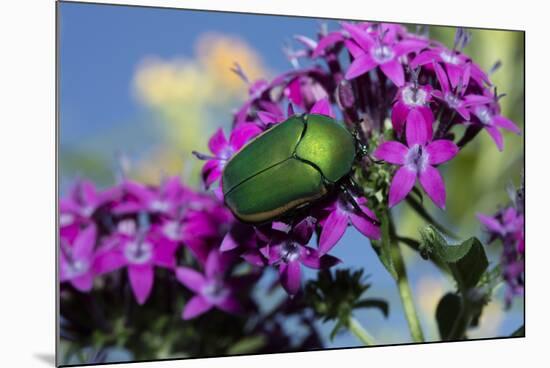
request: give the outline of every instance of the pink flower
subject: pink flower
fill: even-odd
[[[86,292],[92,290],[94,273],[92,266],[94,254],[94,247],[96,242],[97,232],[95,224],[91,224],[79,232],[71,246],[69,246],[62,237],[61,242],[60,262],[59,269],[61,282],[70,282],[78,291]]]
[[[402,64],[400,63],[399,58],[412,52],[420,50],[428,45],[427,41],[419,39],[407,39],[399,41],[383,28],[374,35],[358,26],[348,23],[344,23],[343,28],[347,30],[351,36],[351,40],[346,41],[346,46],[354,58],[346,73],[345,78],[349,80],[364,74],[378,66],[385,75],[396,85],[401,88],[405,83],[405,76]]]
[[[402,166],[396,172],[391,183],[389,195],[389,207],[392,207],[404,199],[414,186],[417,178],[425,191],[435,204],[441,208],[445,208],[446,195],[443,179],[438,171],[433,166],[449,161],[458,153],[458,148],[451,140],[437,140],[429,142],[423,118],[418,110],[412,110],[411,115],[411,121],[407,124],[406,131],[407,146],[397,141],[384,142],[374,151],[374,156],[389,163]]]
[[[157,231],[145,231],[141,229],[137,230],[134,220],[123,220],[119,225],[118,231],[110,237],[98,251],[94,264],[94,268],[97,274],[105,274],[126,267],[131,287],[136,300],[140,305],[145,303],[151,293],[154,281],[154,270],[156,266],[167,268],[175,268],[175,253],[178,247],[178,243],[167,238]]]
[[[319,252],[322,254],[329,252],[344,234],[347,228],[350,223],[360,232],[365,236],[373,240],[379,240],[381,235],[379,226],[372,221],[377,219],[376,215],[367,207],[365,198],[359,198],[356,200],[363,213],[357,211],[348,201],[338,198],[325,209],[329,211],[329,215],[323,220],[322,225],[319,242]]]
[[[207,160],[202,170],[202,176],[206,186],[208,188],[215,182],[221,178],[223,169],[228,160],[243,146],[250,140],[261,133],[262,131],[256,124],[250,123],[242,123],[233,128],[228,141],[225,136],[222,129],[218,129],[214,135],[210,139],[208,145],[210,150],[215,156],[206,155],[194,152],[197,157],[201,159]]]

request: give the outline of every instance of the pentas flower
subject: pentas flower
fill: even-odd
[[[70,282],[78,291],[87,292],[91,290],[93,285],[94,271],[92,267],[94,256],[94,250],[97,234],[96,226],[92,223],[78,233],[72,245],[68,245],[65,239],[61,237],[60,262],[59,268],[60,282]]]
[[[435,47],[426,49],[417,54],[410,63],[411,67],[414,68],[421,66],[431,69],[434,63],[445,65],[444,66],[449,78],[452,88],[456,88],[459,84],[461,78],[464,73],[466,68],[469,68],[471,77],[479,86],[483,86],[484,84],[491,85],[488,75],[484,71],[467,56],[458,51],[449,49],[441,45]]]
[[[120,187],[115,187],[102,191],[98,191],[93,183],[88,180],[80,180],[72,189],[69,196],[61,199],[59,204],[60,210],[60,236],[73,239],[78,232],[81,225],[86,225],[92,222],[92,217],[99,208],[115,201],[120,195]]]
[[[470,107],[470,110],[479,121],[483,127],[491,137],[501,152],[504,148],[503,136],[499,128],[507,130],[517,134],[522,134],[519,128],[515,123],[501,115],[498,104],[496,103],[492,103],[488,105],[478,105]]]
[[[173,217],[176,216],[179,209],[186,199],[187,196],[191,194],[189,190],[182,185],[178,177],[167,178],[158,188],[148,187],[140,183],[129,180],[124,181],[121,186],[123,192],[132,198],[121,202],[112,208],[112,212],[118,214],[128,214],[142,212],[146,212],[164,215]]]
[[[500,212],[495,216],[490,216],[479,213],[477,215],[479,220],[494,237],[505,238],[511,236],[515,239],[517,234],[523,231],[524,219],[523,214],[518,211],[513,207],[510,207]],[[522,251],[524,249],[517,249]]]
[[[415,81],[407,84],[398,90],[396,97],[396,100],[392,108],[391,119],[394,130],[395,130],[400,138],[404,132],[405,123],[408,122],[410,114],[413,110],[420,112],[426,126],[428,136],[431,137],[433,133],[433,127],[434,117],[429,105],[431,98],[432,87],[428,85],[420,85]]]
[[[318,101],[327,98],[328,96],[327,92],[324,87],[310,76],[299,76],[290,81],[284,90],[284,94],[288,98],[290,102],[304,110],[309,110]]]
[[[232,130],[228,141],[221,127],[211,138],[208,143],[208,147],[214,156],[206,155],[194,152],[197,157],[201,159],[207,160],[202,170],[202,176],[206,186],[208,188],[215,182],[221,178],[222,172],[225,165],[230,158],[251,139],[263,131],[255,124],[251,123],[241,123]]]
[[[503,248],[501,258],[503,277],[508,287],[505,299],[509,307],[514,296],[523,294],[524,288],[524,259],[525,245],[524,222],[524,213],[513,206],[511,206],[500,211],[494,216],[489,216],[478,213],[477,216],[479,220],[486,228],[491,236],[491,241],[499,238],[502,242]]]
[[[221,253],[214,249],[209,255],[206,262],[204,270],[204,274],[198,272],[190,268],[181,266],[176,269],[176,277],[185,286],[196,294],[186,304],[182,312],[182,318],[186,320],[194,318],[208,311],[214,307],[228,313],[236,314],[242,312],[243,308],[236,295],[236,284],[237,278],[227,278],[226,274],[234,262],[234,257],[228,253]]]
[[[118,225],[118,230],[108,239],[98,251],[94,264],[94,268],[97,274],[105,274],[123,268],[127,268],[128,276],[132,290],[138,304],[144,304],[151,293],[154,281],[154,268],[157,266],[171,269],[175,267],[175,253],[179,244],[167,238],[157,231],[138,229],[133,219],[122,220]]]
[[[423,119],[419,111],[413,110],[411,114],[411,123],[407,124],[406,131],[407,146],[397,141],[390,141],[382,143],[374,152],[374,156],[389,163],[402,166],[396,172],[391,182],[389,194],[389,207],[391,208],[404,199],[414,186],[417,178],[427,194],[438,207],[444,209],[446,198],[445,188],[443,179],[437,169],[432,166],[446,162],[453,158],[459,151],[458,147],[450,140],[437,140],[430,142],[428,138]]]
[[[490,97],[482,95],[466,94],[466,87],[468,84],[470,76],[470,69],[467,65],[456,88],[452,87],[449,82],[448,75],[439,64],[434,64],[434,68],[441,90],[434,90],[432,93],[433,96],[442,101],[451,109],[457,111],[467,122],[470,118],[469,108],[483,104],[493,102]]]
[[[346,72],[345,78],[349,80],[364,74],[378,66],[381,70],[393,83],[399,87],[403,86],[405,82],[405,76],[403,66],[400,62],[399,58],[412,52],[417,51],[427,46],[427,41],[416,39],[412,39],[397,41],[392,37],[387,37],[387,33],[383,31],[375,36],[363,29],[355,25],[348,23],[344,23],[343,28],[347,30],[351,36],[351,41],[346,42],[346,46],[354,58]]]
[[[347,199],[339,196],[337,199],[323,210],[329,212],[328,216],[321,221],[322,227],[319,240],[319,252],[322,254],[329,252],[343,236],[349,224],[353,225],[357,230],[370,239],[375,240],[379,240],[381,236],[380,227],[372,221],[377,221],[376,215],[367,207],[365,198],[357,198],[356,200],[362,212],[358,211]]]
[[[301,283],[301,266],[303,265],[310,268],[317,269],[329,268],[339,263],[339,259],[333,256],[326,254],[322,254],[317,250],[307,246],[311,238],[314,228],[314,224],[310,218],[306,218],[291,229],[280,229],[284,231],[276,231],[268,244],[260,249],[268,264],[273,265],[278,267],[281,284],[289,295],[295,295],[299,291]]]
[[[286,116],[281,113],[276,114],[269,112],[261,111],[257,113],[260,119],[264,124],[269,125],[275,124],[283,121],[296,114],[292,105],[289,103]],[[323,99],[316,101],[309,111],[310,114],[319,114],[328,116],[334,118],[335,116],[330,103],[327,96]]]

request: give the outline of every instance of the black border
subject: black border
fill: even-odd
[[[59,264],[59,151],[59,137],[60,131],[59,120],[59,95],[60,87],[59,80],[60,70],[59,66],[60,40],[60,22],[59,7],[63,4],[71,4],[120,7],[143,8],[234,14],[284,17],[342,21],[377,21],[370,19],[346,18],[347,19],[327,17],[298,15],[249,12],[239,11],[200,9],[179,7],[146,5],[124,4],[63,0],[55,0],[55,164],[55,239],[56,244],[55,255],[55,278],[56,284],[55,289],[56,293],[55,298],[55,367],[80,367],[173,361],[182,361],[194,359],[215,359],[231,357],[287,354],[371,348],[449,343],[466,343],[473,342],[525,338],[526,314],[526,282],[524,282],[523,309],[523,325],[524,331],[523,336],[505,336],[482,338],[477,338],[465,340],[413,342],[390,344],[382,344],[370,346],[359,346],[328,348],[286,352],[268,353],[237,354],[221,356],[172,358],[83,364],[79,365],[59,365],[59,358],[60,330],[59,326],[60,304],[59,296],[60,292],[59,274],[58,270]],[[527,180],[526,169],[526,61],[526,31],[521,29],[494,28],[462,25],[438,24],[386,21],[384,23],[407,25],[420,25],[442,27],[462,27],[482,30],[519,32],[523,34],[523,152],[524,198],[525,203],[527,198],[525,189]],[[524,206],[524,229],[525,237],[527,236],[526,225],[526,206]],[[524,281],[526,278],[526,257],[524,257],[525,268],[524,273]]]

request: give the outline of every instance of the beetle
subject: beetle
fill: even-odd
[[[222,189],[226,205],[239,220],[247,223],[260,224],[280,218],[309,205],[324,197],[335,188],[341,188],[354,207],[363,213],[344,184],[349,177],[356,158],[365,154],[365,148],[359,144],[357,138],[342,125],[328,116],[316,114],[304,114],[293,116],[264,132],[246,144],[227,162],[222,175]]]

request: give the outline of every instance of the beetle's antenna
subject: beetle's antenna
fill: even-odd
[[[358,203],[356,201],[352,194],[347,187],[343,184],[341,184],[340,187],[349,202],[354,208],[357,211],[365,216],[372,224],[376,226],[380,226],[381,224],[378,220],[374,219],[368,214],[362,210]]]

